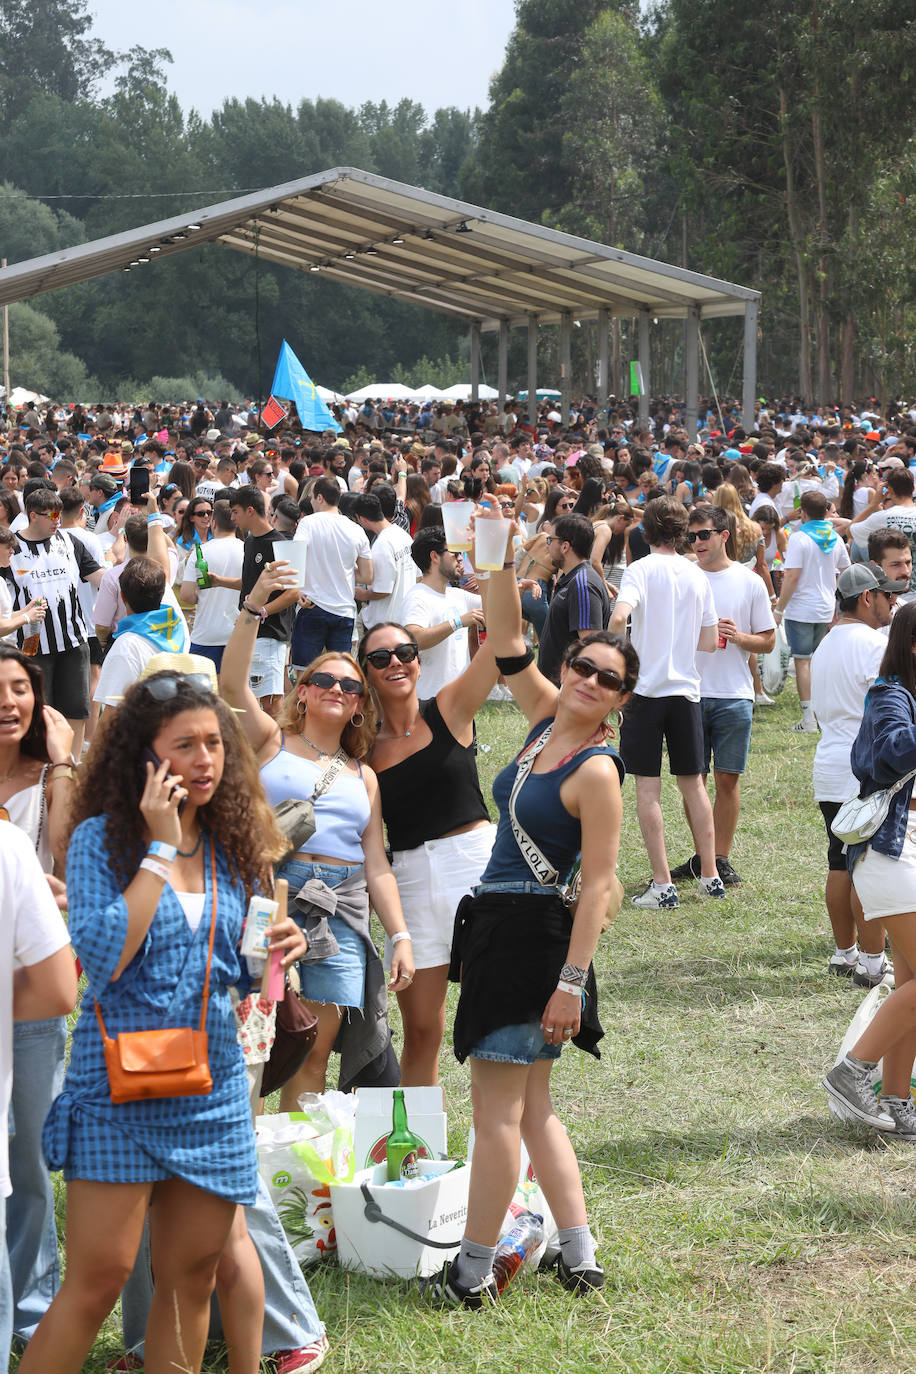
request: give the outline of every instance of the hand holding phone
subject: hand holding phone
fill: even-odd
[[[140,779],[141,793],[145,789],[148,777],[147,768],[148,763],[152,765],[154,774],[163,766],[163,762],[150,747],[146,746],[141,752],[140,761]],[[177,814],[180,819],[187,802],[186,795],[178,802]],[[173,775],[169,773],[166,777],[166,781],[172,780]],[[180,786],[180,782],[176,778],[174,786]],[[174,789],[170,789],[170,795]]]

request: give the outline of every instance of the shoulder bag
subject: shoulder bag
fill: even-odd
[[[279,827],[288,841],[290,847],[281,863],[291,855],[301,850],[314,833],[316,828],[314,802],[330,789],[349,761],[348,755],[340,747],[320,778],[310,796],[305,799],[290,798],[279,802],[273,809]]]
[[[180,1027],[121,1033],[113,1038],[108,1036],[98,1001],[95,999],[95,1011],[103,1043],[111,1100],[117,1104],[148,1099],[208,1095],[213,1087],[208,1061],[208,1039],[206,1029],[211,965],[217,913],[218,885],[214,845],[211,840],[212,904],[208,952],[200,1018],[198,1028]]]
[[[888,788],[881,789],[862,799],[857,794],[842,803],[831,824],[832,833],[847,846],[866,842],[873,836],[887,817],[892,798],[916,776],[916,770],[911,770]]]

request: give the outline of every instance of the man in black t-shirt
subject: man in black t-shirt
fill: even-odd
[[[603,579],[588,561],[594,540],[594,529],[590,521],[582,515],[568,514],[555,521],[553,534],[547,537],[549,558],[559,574],[551,599],[540,642],[538,665],[540,672],[558,684],[563,657],[569,644],[584,634],[607,628],[610,617],[610,597]]]
[[[260,625],[250,671],[250,684],[263,709],[273,716],[277,713],[287,685],[284,678],[288,646],[290,641],[299,591],[295,589],[273,597],[264,608],[268,613]],[[273,544],[290,539],[290,535],[274,529],[266,517],[266,505],[263,493],[252,484],[230,490],[230,500],[235,526],[245,534],[244,558],[240,589],[240,606],[248,595],[266,564],[274,561]],[[237,584],[226,579],[216,578],[214,585],[232,586]]]

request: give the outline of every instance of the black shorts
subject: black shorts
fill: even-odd
[[[89,638],[88,644],[89,646],[90,666],[101,667],[104,657],[104,651],[98,638],[94,635]]]
[[[682,696],[647,697],[634,693],[626,705],[620,732],[620,753],[628,773],[646,777],[661,777],[662,742],[667,746],[670,771],[675,776],[699,775],[705,771],[704,738],[701,703],[688,700]]]
[[[847,872],[848,866],[843,842],[831,831],[831,823],[836,816],[842,803],[835,801],[820,801],[819,806],[822,813],[827,831],[828,843],[828,869],[832,872],[838,871]]]
[[[86,720],[90,715],[89,648],[86,642],[71,649],[52,654],[37,654],[32,661],[41,668],[44,679],[46,703],[57,710],[69,720]]]

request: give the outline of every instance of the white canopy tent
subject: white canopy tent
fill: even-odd
[[[472,384],[457,384],[446,390],[444,396],[449,399],[467,401],[471,399],[474,389]],[[498,390],[480,382],[477,387],[477,395],[480,400],[497,400],[501,394]]]
[[[411,400],[414,394],[410,388],[400,383],[388,382],[376,382],[347,394],[346,400],[359,402],[378,399],[386,400],[407,401]]]

